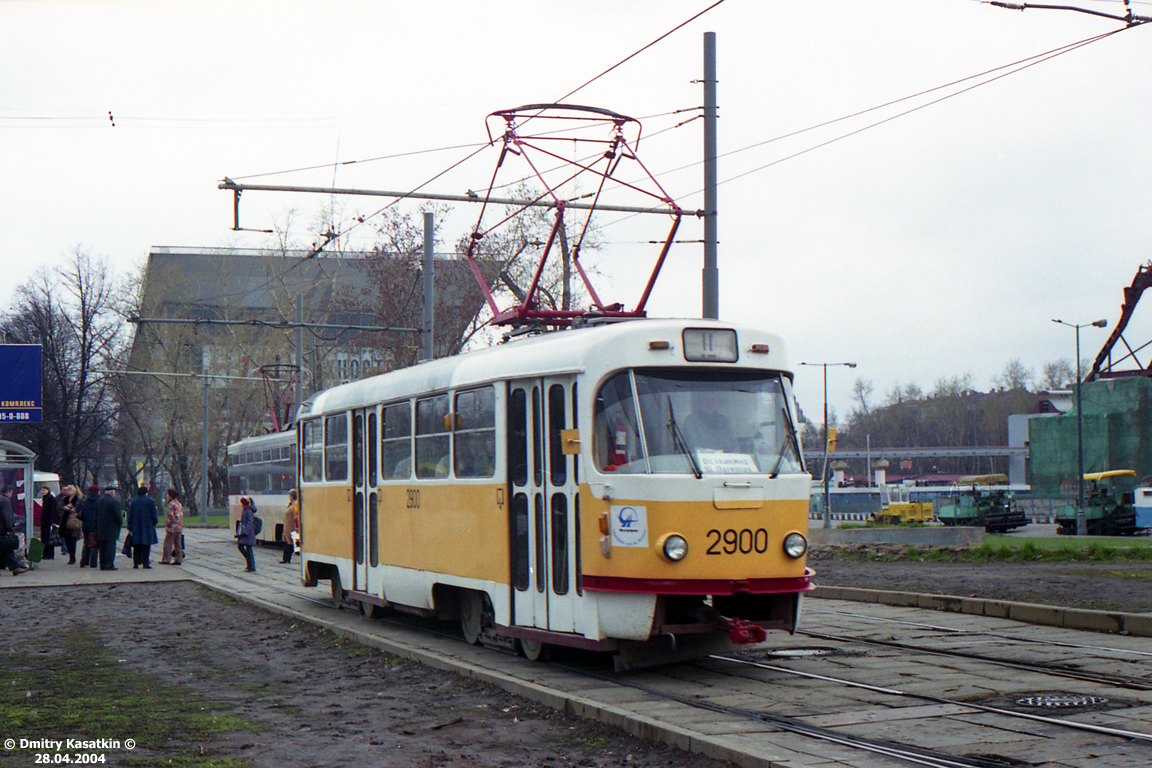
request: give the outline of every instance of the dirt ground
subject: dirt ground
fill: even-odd
[[[720,768],[721,763],[632,738],[612,729],[563,716],[490,687],[359,646],[326,631],[254,609],[190,583],[176,583],[3,590],[0,619],[8,634],[0,660],[0,718],[8,723],[4,738],[135,738],[141,743],[131,752],[109,751],[106,766],[209,766],[221,768],[372,765],[429,768],[439,766],[677,766]],[[1136,612],[1152,612],[1152,563],[889,562],[838,558],[817,550],[811,562],[820,584],[951,594]],[[0,751],[0,767],[32,765],[32,750]],[[141,738],[144,720],[156,720],[161,735]],[[113,678],[90,675],[85,669],[111,669]],[[65,670],[81,673],[80,684],[62,676]],[[82,702],[67,689],[75,685],[83,690]],[[69,703],[84,711],[69,720]],[[99,722],[84,712],[109,713]],[[18,680],[21,668],[35,670]]]
[[[830,550],[812,552],[808,563],[817,573],[816,584],[999,599],[1093,609],[1141,613],[1152,612],[1152,562],[1032,562],[998,561],[983,562],[883,561],[835,557]]]
[[[242,605],[189,582],[4,590],[0,616],[8,637],[0,651],[0,679],[12,679],[18,665],[36,667],[28,681],[0,686],[0,711],[8,721],[4,738],[135,738],[139,743],[132,752],[110,751],[106,765],[292,766],[620,766],[718,768],[725,764],[629,737],[613,729],[562,716],[491,687],[358,646],[328,632]],[[203,738],[189,735],[147,743],[138,714],[85,729],[48,708],[66,709],[68,703],[37,687],[60,684],[55,667],[112,667],[119,677],[104,707],[126,709],[139,698],[157,713],[173,702],[206,701],[198,708],[219,710],[221,721],[243,724]],[[0,751],[0,766],[33,765],[31,751]],[[87,651],[69,653],[65,649],[91,636]],[[41,702],[31,710],[23,702]],[[90,712],[102,705],[85,703]],[[179,722],[167,727],[178,734]]]

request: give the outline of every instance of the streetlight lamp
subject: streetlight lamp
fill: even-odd
[[[823,389],[824,401],[823,405],[824,445],[822,475],[823,497],[823,528],[831,528],[830,512],[829,481],[827,472],[828,466],[828,453],[829,439],[828,416],[827,371],[828,366],[844,366],[855,369],[856,363],[851,362],[839,363],[815,363],[799,362],[803,366],[819,366],[823,368]]]
[[[1082,324],[1070,323],[1054,318],[1052,322],[1075,328],[1076,352],[1076,399],[1078,458],[1077,473],[1078,495],[1077,518],[1077,536],[1087,536],[1087,526],[1084,505],[1084,458],[1083,453],[1081,392],[1082,384],[1080,354],[1080,328],[1091,326],[1101,328],[1107,327],[1107,320],[1101,319],[1090,323]]]

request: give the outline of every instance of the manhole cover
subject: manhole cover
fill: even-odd
[[[1043,708],[1064,708],[1092,706],[1106,703],[1109,699],[1102,697],[1083,695],[1042,695],[1022,698],[1015,702],[1020,705]]]

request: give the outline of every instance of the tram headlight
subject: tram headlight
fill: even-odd
[[[662,546],[662,551],[665,558],[673,562],[678,562],[684,559],[688,552],[688,544],[684,537],[677,534],[673,534],[665,537]]]
[[[794,559],[802,557],[807,552],[808,543],[805,537],[801,534],[797,532],[792,532],[785,537],[783,543],[783,548],[786,555]]]

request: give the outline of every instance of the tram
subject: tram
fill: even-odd
[[[261,533],[256,537],[259,543],[281,545],[284,525],[284,516],[287,509],[289,491],[297,486],[296,431],[286,431],[247,438],[228,446],[228,473],[230,529],[234,531],[241,512],[240,499],[244,497],[252,499],[264,524]]]
[[[765,639],[767,630],[795,631],[802,594],[814,587],[806,564],[809,482],[798,439],[789,352],[779,336],[713,321],[636,319],[522,336],[504,344],[334,387],[311,396],[298,411],[303,584],[329,581],[336,605],[352,603],[371,616],[389,608],[459,622],[467,642],[512,647],[537,660],[556,645],[612,653],[618,670],[687,658]]]

